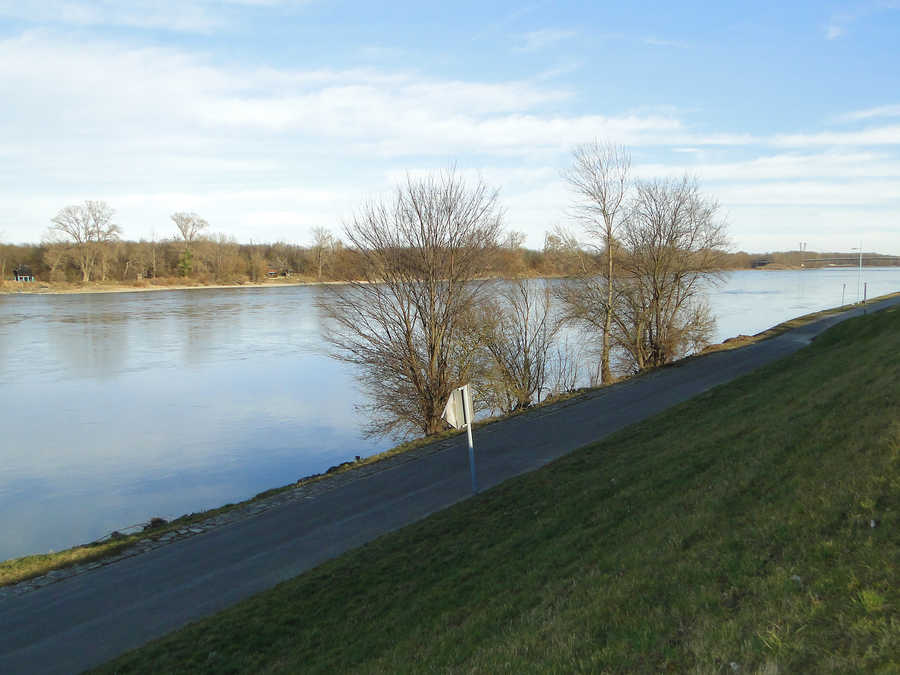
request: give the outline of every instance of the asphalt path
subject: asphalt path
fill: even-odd
[[[244,520],[19,595],[0,599],[0,673],[78,673],[294,576],[344,552],[471,496],[465,434],[445,449],[350,482],[311,499],[289,503]],[[744,348],[714,353],[558,404],[544,407],[477,430],[475,443],[480,487],[485,490],[512,477],[538,468],[567,453],[797,351],[828,327],[864,311],[857,309],[833,316]],[[869,312],[900,304],[900,297],[868,305]]]

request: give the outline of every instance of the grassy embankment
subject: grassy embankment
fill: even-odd
[[[573,672],[694,671],[705,672],[897,672],[900,667],[900,414],[900,308],[843,322],[793,356],[679,406],[584,449],[336,559],[275,588],[108,664],[105,672],[347,672]]]
[[[45,574],[51,571],[89,563],[117,555],[140,541],[150,538],[158,538],[168,533],[267,498],[286,490],[320,480],[412,450],[460,432],[451,430],[435,437],[418,438],[357,462],[346,462],[331,469],[326,473],[302,478],[294,483],[265,491],[248,500],[211,510],[185,515],[168,523],[120,536],[111,536],[95,542],[52,553],[31,555],[0,562],[0,587],[13,584]],[[753,336],[739,336],[707,348],[704,353],[742,347],[757,341],[778,336],[789,330],[812,322],[820,318],[851,309],[852,304],[794,318]],[[546,401],[542,405],[553,404],[565,399],[573,398],[587,390],[581,390]],[[476,427],[496,422],[506,418],[502,416],[476,422]],[[894,293],[873,300],[879,300],[899,295]]]

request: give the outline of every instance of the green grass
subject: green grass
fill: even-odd
[[[794,356],[704,395],[562,459],[329,562],[219,614],[119,658],[100,671],[207,672],[732,672],[732,662],[743,672],[900,672],[900,521],[900,309],[842,322]]]

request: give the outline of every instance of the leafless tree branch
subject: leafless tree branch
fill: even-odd
[[[409,178],[397,189],[394,200],[368,203],[345,228],[346,240],[360,258],[359,280],[333,290],[320,305],[334,325],[328,336],[336,357],[359,366],[360,382],[370,397],[368,433],[376,434],[417,429],[429,436],[443,429],[442,409],[452,389],[465,382],[474,357],[471,343],[464,338],[464,323],[482,291],[484,277],[501,228],[502,215],[497,202],[497,193],[488,189],[481,180],[471,188],[452,170],[422,179]]]

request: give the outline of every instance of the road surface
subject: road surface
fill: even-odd
[[[471,489],[464,433],[448,448],[343,485],[306,501],[292,502],[249,519],[221,527],[20,595],[0,599],[0,673],[78,673],[294,576],[326,560],[468,497]],[[484,490],[516,475],[533,470],[580,447],[796,351],[828,327],[862,311],[854,309],[741,349],[714,353],[559,404],[538,409],[477,430],[476,445],[479,484]],[[900,297],[868,305],[869,312],[900,303]]]

